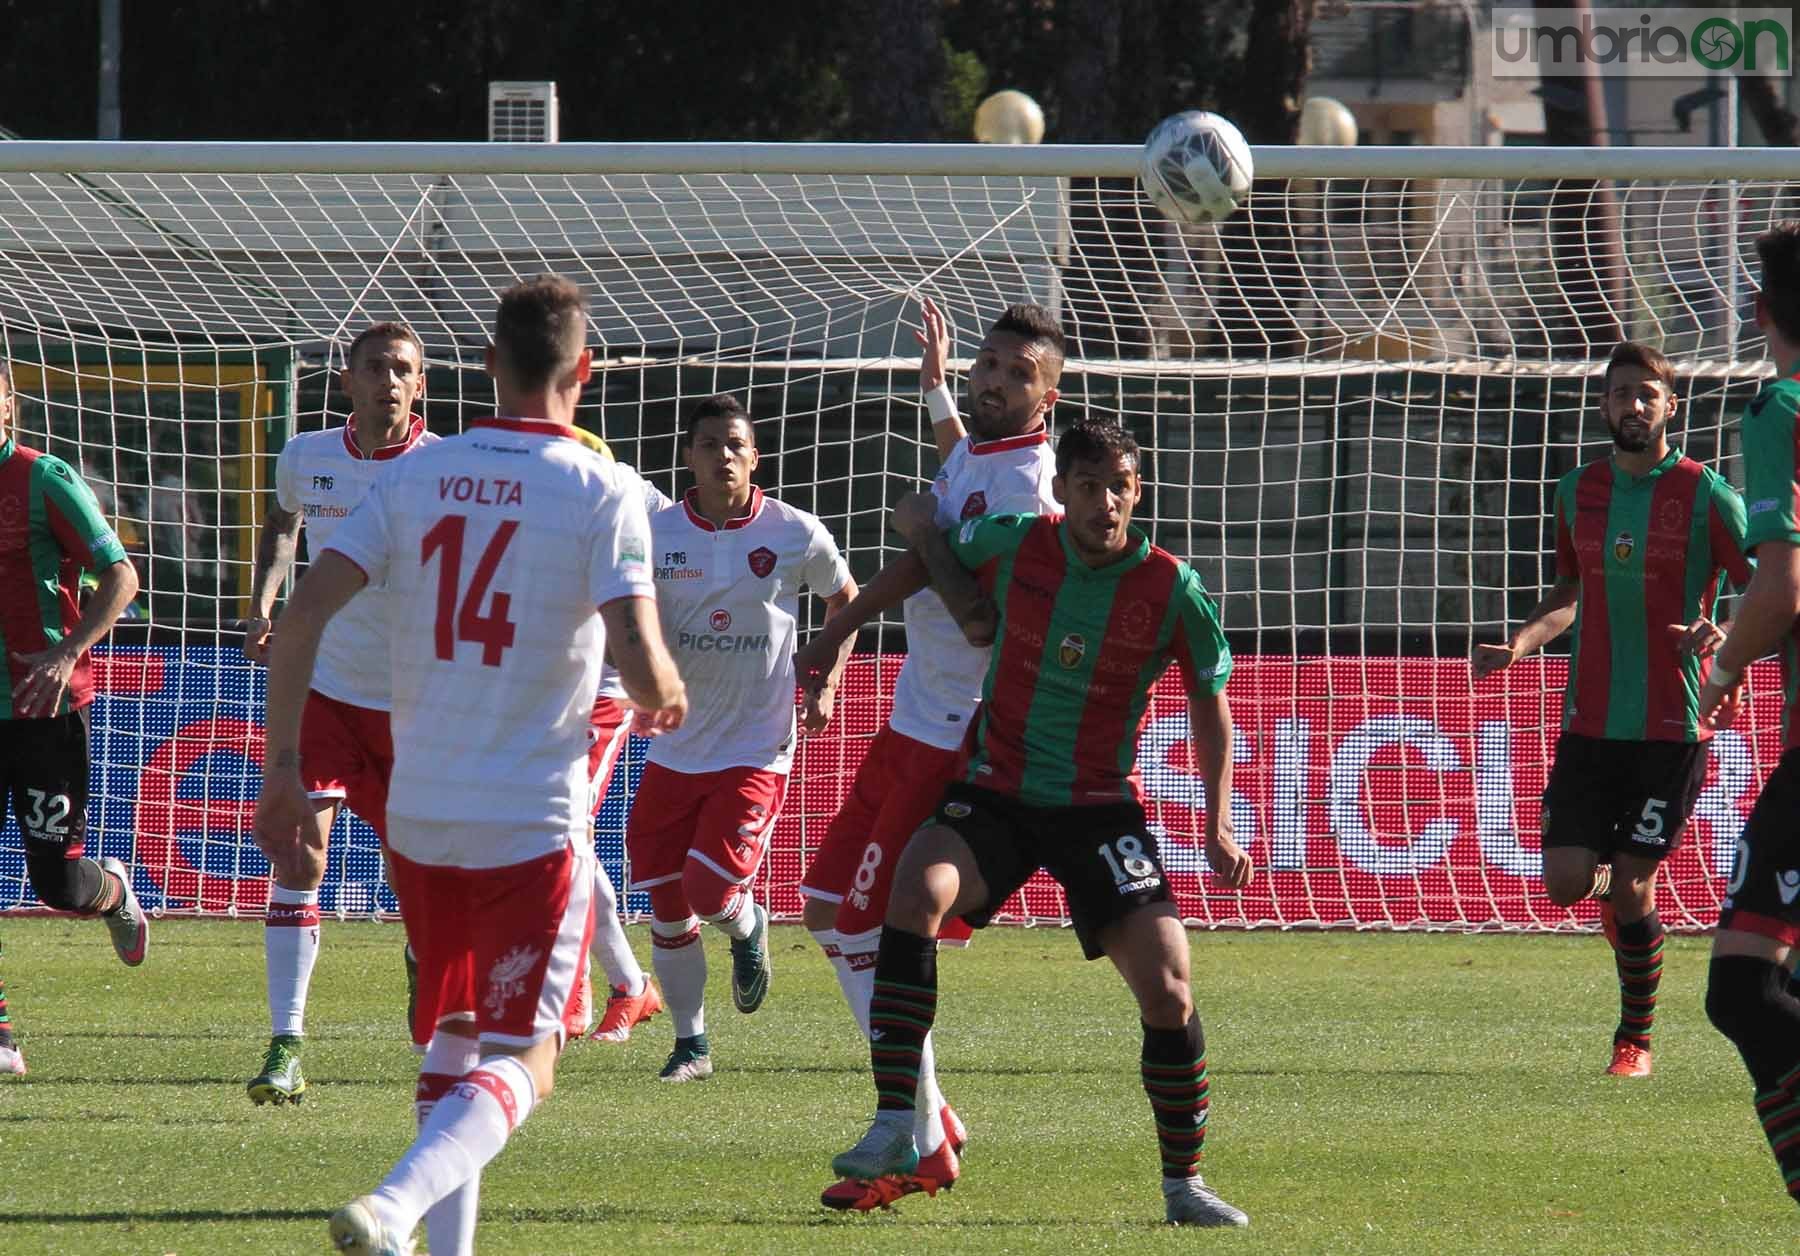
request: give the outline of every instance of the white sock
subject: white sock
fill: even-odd
[[[709,922],[713,924],[731,940],[740,941],[749,937],[754,931],[757,919],[753,897],[747,888],[740,887],[733,903],[718,918],[709,918]]]
[[[692,1037],[704,1032],[704,993],[707,971],[705,954],[700,938],[699,921],[690,915],[685,921],[671,923],[653,920],[653,966],[661,986],[677,1037]]]
[[[478,1172],[429,1208],[424,1218],[429,1247],[434,1256],[472,1256],[479,1202],[480,1176]],[[436,1104],[436,1098],[423,1098],[429,1087],[434,1093],[442,1087],[444,1079],[459,1079],[479,1065],[480,1045],[476,1039],[438,1032],[432,1038],[421,1064],[420,1098],[415,1099],[415,1111],[421,1132]]]
[[[874,977],[875,952],[871,951],[864,953],[846,951],[841,954],[841,963],[836,970],[840,986],[861,1033],[868,1039],[870,1031],[870,1014]]]
[[[914,1115],[914,1135],[915,1145],[921,1157],[932,1155],[939,1150],[945,1140],[940,1114],[943,1099],[936,1082],[933,1037],[929,1032],[922,1045],[919,1070],[919,1078]]]
[[[488,1056],[439,1099],[416,1140],[373,1194],[380,1216],[389,1229],[409,1235],[426,1212],[458,1188],[477,1178],[482,1168],[501,1151],[513,1130],[528,1117],[535,1103],[535,1088],[528,1069],[512,1056]]]
[[[627,994],[636,995],[643,993],[646,977],[630,946],[619,915],[617,894],[604,865],[595,858],[594,899],[595,926],[591,953],[599,962],[604,971],[609,989],[623,988]]]
[[[266,986],[273,1035],[301,1036],[308,990],[319,947],[320,931],[317,888],[305,892],[272,885],[264,931]]]

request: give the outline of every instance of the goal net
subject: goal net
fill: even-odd
[[[0,145],[0,331],[20,399],[18,437],[79,465],[139,566],[145,592],[99,656],[89,848],[126,859],[148,904],[163,911],[261,914],[269,870],[248,837],[261,757],[262,677],[237,650],[255,543],[283,440],[345,419],[336,377],[347,342],[370,321],[403,318],[425,339],[429,369],[424,416],[446,434],[493,407],[481,360],[496,293],[544,270],[576,277],[590,294],[598,369],[579,418],[668,493],[680,491],[679,419],[697,397],[730,390],[757,415],[764,489],[822,517],[862,581],[896,553],[885,510],[936,468],[917,384],[917,300],[930,295],[952,319],[957,375],[1001,307],[1030,299],[1057,312],[1073,340],[1056,425],[1083,411],[1118,417],[1146,449],[1142,521],[1156,542],[1193,563],[1219,602],[1238,662],[1229,691],[1237,726],[1231,811],[1258,875],[1242,893],[1212,880],[1195,845],[1206,800],[1192,771],[1180,694],[1166,680],[1140,742],[1144,781],[1184,915],[1200,925],[1555,929],[1592,926],[1542,895],[1538,803],[1559,724],[1565,660],[1554,652],[1476,685],[1466,662],[1473,642],[1502,640],[1550,581],[1548,509],[1558,476],[1608,447],[1596,408],[1599,366],[1621,335],[1656,343],[1677,360],[1686,402],[1677,442],[1740,484],[1734,417],[1769,373],[1755,329],[1738,321],[1755,234],[1796,209],[1777,152],[1264,149],[1251,206],[1220,228],[1180,228],[1157,217],[1131,181],[1136,149],[1117,147],[58,145]],[[796,912],[795,885],[885,714],[906,642],[893,622],[865,633],[830,732],[806,738],[759,890],[778,913]],[[1659,889],[1665,920],[1710,927],[1737,833],[1777,750],[1778,680],[1760,664],[1747,719],[1717,739],[1705,794]],[[346,817],[335,834],[322,908],[346,916],[392,911],[373,834]],[[621,877],[623,820],[643,749],[634,747],[600,816],[600,853]],[[32,905],[14,820],[0,833],[0,909]],[[1012,919],[1059,921],[1061,897],[1041,879],[1008,905]]]

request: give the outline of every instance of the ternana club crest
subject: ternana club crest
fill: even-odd
[[[762,578],[769,576],[774,569],[777,561],[775,552],[766,547],[760,547],[747,554],[748,566],[757,577]]]
[[[495,962],[490,970],[484,1004],[496,1018],[503,1016],[507,1002],[525,992],[524,978],[537,964],[542,954],[537,949],[518,946],[508,952]]]
[[[1616,560],[1622,563],[1628,561],[1634,550],[1635,544],[1633,536],[1627,531],[1621,531],[1613,540],[1613,554]]]
[[[1058,650],[1058,661],[1065,669],[1072,669],[1078,666],[1085,655],[1086,645],[1085,639],[1078,633],[1068,633],[1060,642]]]
[[[964,504],[961,513],[960,518],[964,520],[979,517],[987,513],[987,505],[984,491],[978,491],[969,495]]]

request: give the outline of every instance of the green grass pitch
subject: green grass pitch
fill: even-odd
[[[950,1194],[904,1201],[894,1214],[834,1215],[817,1206],[830,1156],[859,1136],[872,1103],[865,1052],[823,959],[798,927],[772,932],[776,979],[768,1004],[752,1018],[731,1011],[723,940],[709,936],[711,1034],[719,1072],[711,1081],[672,1088],[654,1080],[672,1032],[660,1017],[624,1047],[583,1045],[566,1054],[555,1093],[485,1174],[479,1247],[483,1255],[579,1253],[1158,1253],[1683,1254],[1742,1256],[1795,1251],[1800,1225],[1750,1111],[1747,1075],[1701,1013],[1707,941],[1671,941],[1659,1011],[1655,1078],[1632,1082],[1603,1076],[1617,996],[1610,957],[1598,938],[1194,934],[1194,987],[1208,1037],[1214,1100],[1205,1174],[1253,1219],[1245,1233],[1165,1229],[1147,1104],[1137,1082],[1138,1028],[1125,990],[1107,964],[1083,964],[1072,935],[1056,930],[992,930],[942,960],[939,1053],[942,1084],[972,1130],[963,1181]],[[120,968],[99,926],[68,920],[0,920],[7,984],[31,1075],[0,1079],[0,1239],[7,1253],[311,1253],[325,1250],[326,1213],[374,1184],[410,1140],[413,1057],[402,1040],[403,983],[397,926],[328,922],[310,1004],[307,1102],[296,1108],[254,1108],[243,1094],[266,1037],[259,924],[159,920],[145,968]]]

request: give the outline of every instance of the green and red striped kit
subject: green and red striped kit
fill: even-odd
[[[0,687],[0,718],[14,718],[13,691],[27,670],[12,654],[41,652],[60,641],[78,620],[78,579],[82,568],[98,570],[126,559],[124,548],[102,515],[93,494],[62,459],[22,447],[10,438],[0,440],[0,656],[6,660],[6,684]],[[90,657],[82,655],[57,714],[65,714],[93,700]]]
[[[1564,702],[1564,729],[1593,738],[1693,742],[1711,735],[1699,725],[1697,701],[1702,678],[1702,663],[1678,654],[1680,633],[1669,628],[1711,613],[1723,572],[1741,587],[1749,581],[1743,503],[1720,475],[1674,450],[1644,476],[1628,475],[1610,456],[1566,474],[1557,487],[1555,509],[1558,580],[1580,582],[1570,679]]]
[[[1744,463],[1748,520],[1746,544],[1748,549],[1768,540],[1800,545],[1800,431],[1795,419],[1800,412],[1800,364],[1789,364],[1782,376],[1763,389],[1747,407],[1740,424],[1741,448]],[[1783,749],[1800,747],[1800,721],[1794,717],[1800,697],[1800,622],[1780,643],[1784,698],[1782,710]]]
[[[1000,515],[971,519],[948,535],[952,550],[998,605],[1000,623],[986,676],[969,781],[1042,807],[1142,799],[1136,763],[1137,736],[1147,713],[1151,690],[1171,662],[1182,668],[1188,691],[1215,694],[1224,689],[1232,661],[1215,609],[1193,569],[1131,529],[1133,545],[1117,562],[1091,569],[1070,549],[1063,520],[1058,516]]]

